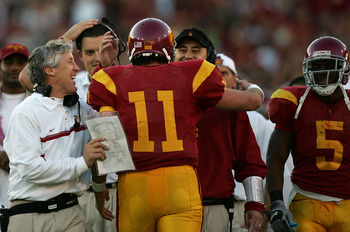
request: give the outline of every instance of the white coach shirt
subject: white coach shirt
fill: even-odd
[[[4,148],[8,155],[10,160],[9,191],[9,200],[22,199],[33,201],[44,201],[64,193],[76,193],[78,195],[89,187],[90,172],[82,156],[84,147],[90,138],[88,130],[83,126],[85,118],[89,115],[97,115],[99,114],[84,102],[80,100],[80,117],[81,121],[79,129],[74,129],[75,119],[79,121],[78,108],[78,104],[71,107],[67,107],[63,106],[63,99],[51,98],[45,97],[41,94],[37,93],[33,93],[15,108],[11,116],[8,132],[4,141]]]

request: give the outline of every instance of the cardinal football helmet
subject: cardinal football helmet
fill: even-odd
[[[348,82],[349,68],[349,52],[347,46],[337,38],[329,36],[325,36],[316,39],[308,46],[303,63],[303,68],[302,68],[306,84],[308,87],[312,87],[318,94],[322,96],[326,96],[331,95],[340,84],[344,85]]]
[[[174,38],[173,33],[169,26],[164,22],[158,19],[154,18],[147,18],[140,21],[133,26],[129,34],[128,41],[128,55],[131,62],[135,57],[142,56],[149,56],[153,54],[163,56],[170,62],[173,56],[174,50]]]

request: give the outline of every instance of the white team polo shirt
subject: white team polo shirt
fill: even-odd
[[[78,110],[78,104],[69,108],[63,106],[63,99],[56,99],[45,97],[38,93],[33,93],[15,108],[11,116],[9,125],[9,129],[4,142],[4,147],[10,159],[10,173],[9,200],[22,199],[33,201],[44,201],[64,193],[76,193],[78,195],[89,187],[89,181],[91,174],[82,156],[83,152],[84,146],[89,140],[90,136],[87,129],[83,126],[85,118],[89,115],[97,115],[99,114],[84,102],[80,101],[81,108],[80,109],[81,126],[75,130],[73,126],[75,122],[75,118],[79,119]]]

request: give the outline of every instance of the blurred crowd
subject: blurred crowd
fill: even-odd
[[[75,23],[88,18],[100,18],[105,16],[118,25],[122,39],[127,42],[128,33],[132,26],[142,18],[151,17],[159,18],[168,23],[173,30],[175,37],[184,27],[195,26],[205,31],[213,41],[217,52],[222,52],[234,58],[240,75],[261,86],[268,98],[275,89],[284,85],[294,78],[302,74],[301,66],[307,45],[316,38],[323,35],[333,35],[350,46],[350,31],[347,27],[347,21],[350,14],[350,1],[346,0],[204,0],[200,1],[190,0],[130,0],[126,1],[116,0],[54,0],[50,1],[30,0],[0,0],[0,46],[13,42],[18,42],[28,46],[30,50],[44,43],[50,39],[58,37]],[[125,52],[121,58],[123,64],[129,63]]]

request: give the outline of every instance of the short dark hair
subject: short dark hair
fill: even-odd
[[[149,64],[153,62],[157,62],[161,64],[167,64],[168,62],[167,58],[164,56],[154,53],[152,53],[152,54],[148,56],[144,56],[141,54],[135,55],[131,62],[133,64],[131,65],[140,66],[144,66]]]
[[[97,24],[92,27],[85,30],[78,36],[75,42],[76,42],[76,46],[79,51],[81,51],[82,47],[82,42],[83,38],[88,37],[98,37],[105,34],[108,30],[109,31],[107,27],[101,24]]]

